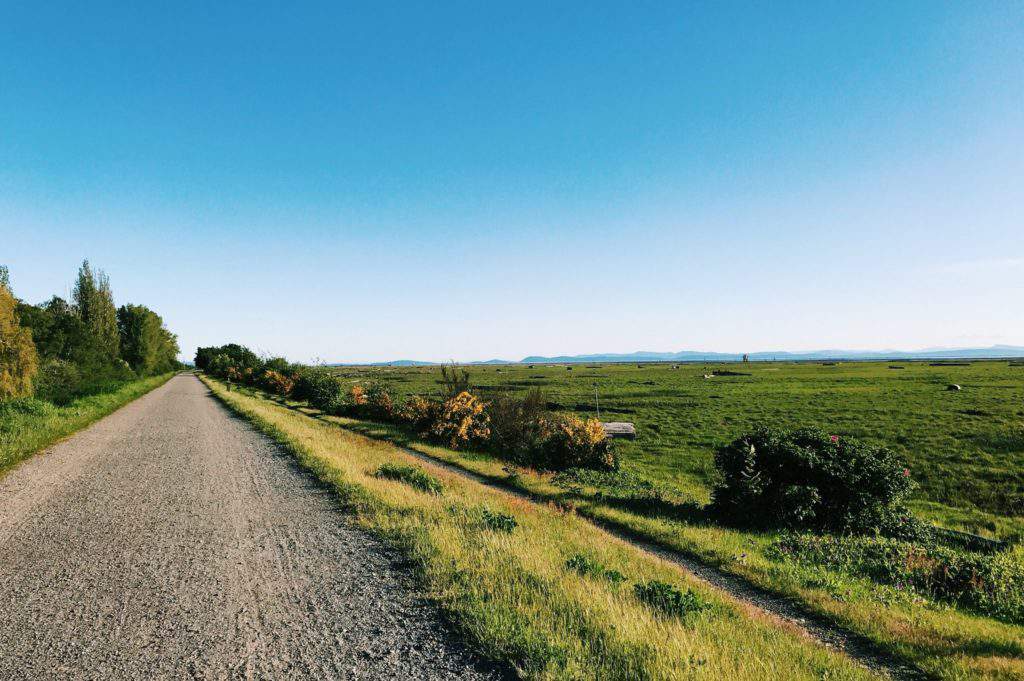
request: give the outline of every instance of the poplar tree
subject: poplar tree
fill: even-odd
[[[101,271],[97,273],[93,272],[87,259],[80,268],[73,290],[72,296],[78,315],[90,333],[96,350],[102,355],[111,360],[119,358],[119,336],[117,322],[117,313],[107,275]]]

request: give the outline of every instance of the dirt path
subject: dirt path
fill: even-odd
[[[337,511],[331,496],[297,468],[292,459],[216,402],[197,378],[184,374],[16,469],[0,481],[0,678],[274,678],[465,679],[497,677],[497,672],[485,670],[450,633],[432,608],[418,599],[394,556],[353,526]]]

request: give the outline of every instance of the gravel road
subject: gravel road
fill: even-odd
[[[221,407],[194,376],[184,374],[0,478],[0,679],[270,678],[465,679],[497,678],[497,671],[482,666],[416,592],[396,556],[350,524],[329,495],[268,440]]]

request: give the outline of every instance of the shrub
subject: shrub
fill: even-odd
[[[449,400],[463,393],[468,393],[470,390],[469,372],[452,362],[450,365],[441,367],[441,382],[444,399]]]
[[[423,492],[436,495],[442,494],[443,488],[441,482],[424,471],[414,466],[385,463],[379,467],[375,474],[378,477],[403,482]]]
[[[389,386],[380,382],[372,382],[367,387],[365,393],[364,411],[368,417],[374,420],[389,422],[395,419],[396,415],[395,411],[393,394]]]
[[[304,400],[317,409],[329,414],[337,414],[343,406],[343,387],[340,380],[324,367],[308,367],[299,371],[293,392],[295,399]]]
[[[75,364],[61,359],[50,359],[43,364],[37,377],[36,386],[36,396],[59,405],[68,404],[81,391],[82,385],[81,373]]]
[[[610,582],[617,583],[624,581],[625,577],[617,570],[605,568],[601,563],[587,556],[580,554],[575,554],[566,561],[566,568],[585,576],[602,577]]]
[[[442,406],[439,402],[418,396],[413,396],[408,399],[399,413],[399,418],[417,432],[422,433],[428,432],[441,414]]]
[[[962,605],[982,613],[1014,623],[1024,623],[1024,562],[1019,549],[992,555],[969,552],[934,544],[921,544],[879,537],[796,535],[786,535],[771,546],[776,555],[804,564],[816,565],[864,577],[941,600]]]
[[[490,530],[507,533],[511,532],[516,528],[518,524],[514,517],[508,514],[498,512],[494,512],[486,507],[482,509],[481,515],[484,525]]]
[[[260,387],[269,392],[284,397],[288,397],[292,392],[295,386],[295,381],[291,378],[275,370],[267,369],[263,373],[260,379]]]
[[[484,410],[484,403],[468,392],[463,392],[445,401],[438,418],[431,428],[431,434],[440,441],[453,449],[457,449],[484,444],[490,436],[489,419]]]
[[[783,432],[762,428],[718,450],[714,459],[720,478],[712,493],[711,512],[720,519],[738,525],[765,528],[777,527],[800,528],[847,533],[898,532],[910,516],[904,503],[915,486],[904,463],[891,450],[871,446],[811,429]]]
[[[490,420],[491,435],[489,447],[501,457],[522,464],[532,464],[534,453],[540,450],[546,432],[544,419],[547,401],[541,390],[534,388],[521,399],[510,396],[501,396],[487,404],[486,410]]]
[[[669,584],[657,580],[653,580],[645,583],[634,584],[634,592],[637,599],[651,607],[669,616],[681,617],[707,609],[709,606],[690,590],[684,592]]]
[[[348,395],[351,405],[358,408],[367,404],[368,400],[365,388],[357,384],[351,387]]]
[[[618,460],[600,422],[595,419],[582,420],[574,416],[564,416],[545,423],[547,431],[543,444],[534,462],[537,467],[552,470],[563,470],[569,468],[588,468],[598,470],[616,470],[619,464]]]
[[[56,412],[54,405],[46,401],[33,398],[19,398],[11,400],[0,402],[0,434],[10,427],[18,427],[13,423],[16,418],[24,416],[37,418],[51,415]]]

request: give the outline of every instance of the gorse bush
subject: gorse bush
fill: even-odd
[[[259,381],[260,387],[269,392],[283,397],[287,397],[293,392],[295,385],[295,381],[290,377],[278,371],[269,369],[263,371]]]
[[[553,416],[547,412],[547,400],[541,391],[534,389],[521,398],[503,396],[487,403],[467,390],[456,392],[443,401],[413,395],[400,407],[389,384],[379,381],[352,385],[346,390],[340,378],[325,367],[293,367],[280,357],[262,361],[244,346],[230,344],[224,346],[198,349],[195,363],[213,376],[258,387],[271,393],[303,401],[329,415],[343,415],[406,426],[418,434],[453,449],[484,449],[507,461],[543,470],[563,470],[567,468],[586,468],[609,471],[618,469],[618,460],[600,422],[593,419],[583,420],[570,416]],[[442,383],[445,395],[455,389],[468,387],[468,373],[453,365],[442,369]]]
[[[915,486],[904,463],[893,451],[811,429],[786,432],[761,428],[718,450],[714,461],[721,479],[712,492],[711,512],[721,520],[737,525],[762,528],[796,528],[845,533],[898,533],[911,517],[904,503]]]
[[[395,419],[396,413],[394,396],[389,386],[381,382],[372,382],[365,389],[365,414],[367,418],[380,421],[389,422]]]
[[[611,441],[607,438],[601,422],[596,419],[584,420],[571,415],[557,418],[546,424],[546,431],[540,451],[542,456],[536,458],[534,465],[540,468],[552,470],[562,470],[570,468],[586,468],[600,470],[617,470],[619,463],[612,447]]]
[[[819,566],[863,577],[932,598],[960,605],[984,614],[1019,624],[1024,623],[1024,554],[1019,548],[992,555],[963,551],[933,543],[921,544],[880,537],[799,535],[793,534],[777,540],[772,546],[774,554],[803,564]]]
[[[441,403],[418,396],[412,396],[406,401],[398,415],[399,420],[407,424],[417,433],[428,433],[432,426],[439,417],[441,412]]]
[[[490,435],[489,418],[484,409],[484,403],[468,392],[462,392],[444,402],[437,420],[431,428],[431,434],[452,449],[462,449],[468,447],[485,445]]]

